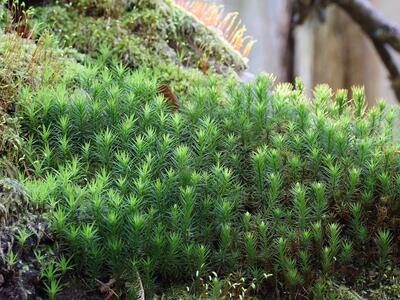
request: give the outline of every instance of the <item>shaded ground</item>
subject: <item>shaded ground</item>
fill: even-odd
[[[34,299],[44,296],[41,280],[40,266],[34,252],[51,244],[51,239],[47,234],[47,223],[38,216],[34,220],[30,220],[23,224],[12,225],[3,228],[0,233],[0,255],[2,259],[0,261],[0,299]],[[23,247],[18,244],[15,234],[23,228],[28,228],[33,234],[28,238]],[[10,262],[12,255],[17,255],[15,263]]]

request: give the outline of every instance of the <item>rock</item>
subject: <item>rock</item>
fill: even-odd
[[[29,211],[29,201],[25,190],[21,183],[14,179],[7,178],[0,180],[0,223],[2,226],[13,221],[17,219],[20,215]]]

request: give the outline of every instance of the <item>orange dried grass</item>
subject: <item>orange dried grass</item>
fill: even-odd
[[[175,0],[176,4],[192,15],[205,26],[221,32],[226,41],[231,45],[233,49],[240,53],[242,57],[247,59],[256,41],[253,37],[246,35],[246,28],[238,18],[238,12],[232,12],[225,14],[223,5],[219,5],[207,2],[204,0]]]

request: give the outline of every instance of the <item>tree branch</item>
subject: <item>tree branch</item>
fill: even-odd
[[[389,77],[391,81],[392,87],[399,102],[400,102],[400,71],[393,59],[392,56],[387,48],[384,44],[376,42],[377,41],[373,40],[372,41],[380,57],[389,73]]]
[[[295,2],[287,1],[287,11],[288,11],[285,29],[284,36],[285,40],[285,44],[284,51],[282,55],[282,64],[284,68],[285,72],[285,81],[289,82],[294,83],[295,77],[295,45],[296,47],[294,32],[295,28],[297,25],[297,20],[295,20],[296,15],[298,10]]]
[[[330,0],[330,2],[335,3],[351,16],[352,19],[359,24],[365,33],[372,39],[382,43],[387,43],[400,54],[400,30],[394,25],[389,22],[368,0]]]
[[[399,67],[394,60],[387,46],[390,45],[395,50],[400,53],[400,30],[395,26],[386,20],[373,6],[368,0],[329,0],[330,2],[335,4],[342,8],[361,28],[364,32],[371,40],[377,52],[388,71],[392,86],[399,103],[400,101],[400,71]]]

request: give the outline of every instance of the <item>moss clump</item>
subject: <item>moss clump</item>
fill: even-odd
[[[37,90],[42,84],[55,84],[61,81],[68,80],[68,76],[78,70],[80,65],[75,60],[83,58],[76,51],[65,49],[61,49],[57,46],[56,41],[53,36],[45,33],[36,41],[23,38],[15,33],[6,33],[0,30],[0,157],[2,161],[10,161],[17,164],[18,158],[18,153],[22,145],[22,141],[19,137],[19,120],[14,116],[17,109],[17,100],[31,90]],[[6,169],[2,163],[0,169],[0,174],[10,173]],[[64,72],[67,68],[68,73]]]
[[[367,275],[356,282],[349,282],[348,286],[332,282],[327,282],[327,292],[325,296],[326,299],[351,300],[371,299],[375,300],[388,299],[386,300],[399,299],[400,295],[400,274],[398,269],[393,270],[389,270],[385,273],[380,273],[370,269]],[[372,280],[366,280],[366,278],[371,276],[378,277],[378,279]]]
[[[24,88],[30,88],[35,89],[44,83],[55,83],[65,76],[64,69],[72,70],[71,65],[76,63],[76,59],[83,58],[71,49],[60,49],[57,44],[57,40],[50,34],[43,32],[42,36],[36,41],[29,39],[22,38],[17,33],[5,33],[0,30],[0,103],[2,108],[6,111],[11,110],[16,110],[14,106],[17,98],[20,96],[20,91]]]
[[[96,4],[97,9],[92,9],[89,1],[74,1],[72,7],[65,5],[55,5],[38,8],[36,18],[45,24],[47,28],[59,36],[67,46],[71,46],[93,57],[98,57],[100,49],[106,47],[112,49],[112,53],[130,67],[136,68],[145,66],[156,67],[162,64],[171,64],[203,70],[212,69],[217,72],[224,73],[243,70],[246,66],[240,55],[229,49],[218,36],[195,20],[171,2],[155,1],[134,2],[119,6],[118,12],[111,13],[106,4]]]
[[[92,57],[86,66],[81,66],[64,50],[59,49],[50,35],[41,33],[37,44],[11,35],[0,35],[7,43],[0,49],[2,68],[2,110],[7,118],[0,122],[1,129],[11,130],[9,136],[20,131],[24,142],[23,154],[18,160],[29,200],[24,196],[23,206],[9,198],[1,203],[4,212],[20,212],[26,205],[39,211],[48,210],[47,217],[56,240],[60,261],[45,263],[44,272],[50,298],[54,298],[67,278],[71,262],[79,276],[91,285],[107,282],[121,297],[134,298],[139,294],[149,296],[166,292],[183,298],[180,287],[189,286],[187,297],[258,297],[262,298],[331,297],[357,297],[356,293],[347,288],[332,289],[331,282],[340,282],[347,287],[353,282],[362,282],[373,269],[375,281],[393,274],[392,267],[399,263],[400,166],[399,145],[393,141],[393,125],[396,111],[387,109],[383,102],[367,111],[363,88],[354,88],[349,102],[349,92],[342,90],[335,93],[324,84],[316,87],[312,101],[307,100],[301,83],[275,85],[271,76],[260,75],[252,84],[244,84],[228,76],[244,66],[213,33],[169,2],[137,1],[120,1],[115,8],[107,1],[78,0],[68,5],[56,4],[37,9],[36,20],[43,20],[65,43]],[[159,88],[166,83],[178,92],[180,104],[175,106]],[[0,182],[0,191],[15,195],[15,183]],[[386,295],[396,294],[396,284],[376,292]],[[3,148],[8,149],[20,144],[7,137]],[[22,127],[13,121],[15,110]],[[10,252],[8,260],[14,261],[19,257]],[[224,78],[213,73],[228,75]]]
[[[371,298],[375,300],[382,299],[399,299],[400,297],[400,276],[398,275],[397,274],[397,278],[394,279],[392,283],[386,284],[381,285],[378,289],[371,292]]]
[[[213,76],[193,84],[194,95],[187,98],[176,113],[158,93],[158,82],[151,69],[131,72],[115,64],[111,69],[85,68],[65,94],[65,85],[46,87],[31,96],[32,102],[21,112],[23,130],[26,141],[25,153],[28,169],[37,179],[31,186],[32,202],[49,204],[51,228],[59,240],[63,252],[72,257],[77,268],[89,279],[106,282],[111,278],[116,280],[115,289],[122,294],[137,294],[137,282],[142,282],[147,296],[172,286],[189,283],[194,294],[201,293],[201,282],[214,271],[221,277],[246,278],[261,278],[266,274],[271,274],[253,294],[263,297],[276,297],[275,291],[286,297],[293,297],[301,292],[310,296],[324,294],[327,280],[338,278],[351,281],[368,269],[398,263],[398,251],[399,176],[400,160],[395,154],[399,145],[392,145],[393,113],[382,104],[366,112],[364,90],[354,87],[350,105],[346,91],[339,91],[335,96],[327,86],[317,86],[312,103],[306,99],[300,82],[295,86],[281,84],[274,87],[271,77],[259,76],[254,84],[245,85],[232,80],[223,85]],[[220,291],[218,281],[213,281],[215,288],[213,295]]]

